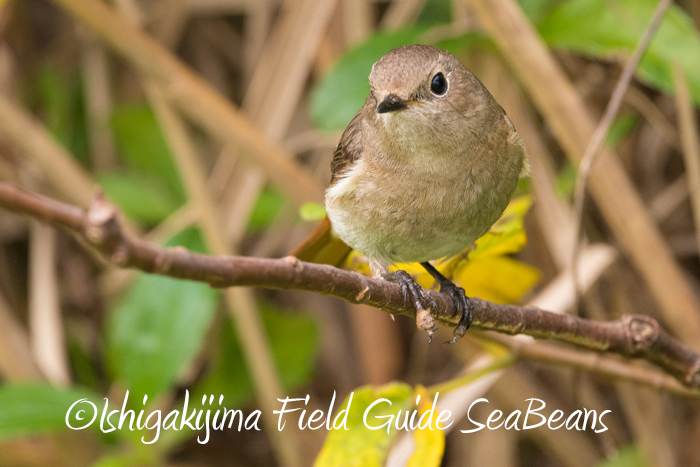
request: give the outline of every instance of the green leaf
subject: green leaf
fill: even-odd
[[[186,198],[171,152],[164,138],[159,125],[152,111],[144,104],[130,104],[117,107],[112,114],[111,125],[114,133],[115,141],[120,153],[131,168],[139,169],[143,173],[159,180],[170,189],[175,198],[179,203],[183,203]]]
[[[120,173],[116,172],[104,173],[97,176],[97,181],[101,186],[109,200],[118,206],[125,215],[133,220],[147,224],[155,224],[161,221],[178,208],[180,204],[172,191],[160,179],[134,171]]]
[[[636,445],[627,445],[619,450],[616,455],[598,464],[598,467],[645,467],[648,465],[642,453]]]
[[[427,0],[417,20],[418,25],[436,25],[450,23],[452,19],[452,6],[450,0]]]
[[[392,427],[388,434],[386,428],[378,430],[369,430],[362,420],[368,406],[382,397],[391,401],[391,406],[387,403],[381,403],[372,408],[367,417],[368,425],[378,426],[384,423],[388,419],[375,418],[387,415],[395,415],[399,409],[405,409],[414,403],[412,387],[404,383],[391,383],[380,387],[374,387],[368,386],[355,390],[347,420],[347,429],[331,430],[327,436],[323,447],[314,464],[315,467],[379,467],[383,465],[392,441],[399,431]],[[338,410],[346,409],[348,403],[346,399]]]
[[[631,134],[639,121],[638,117],[634,114],[628,112],[627,114],[619,115],[613,122],[608,132],[606,139],[606,144],[612,148],[616,148],[625,138]]]
[[[198,352],[216,307],[216,292],[203,283],[173,279],[168,277],[146,274],[139,274],[125,297],[111,313],[108,323],[107,338],[108,342],[107,355],[114,377],[136,396],[145,394],[153,398],[169,388]]]
[[[531,21],[536,24],[540,22],[558,6],[567,0],[521,0],[519,3],[522,10]]]
[[[556,180],[556,186],[557,192],[561,195],[563,199],[568,199],[573,196],[578,170],[576,166],[572,164],[569,159],[565,159],[563,167],[557,175]]]
[[[81,82],[72,75],[64,76],[54,64],[47,62],[40,67],[36,80],[36,94],[39,100],[39,112],[49,131],[60,144],[79,160],[84,163],[88,161],[88,140],[86,123],[85,108],[82,98]]]
[[[146,393],[151,399],[169,388],[177,379],[199,351],[217,305],[217,292],[204,283],[174,279],[162,276],[140,273],[124,298],[110,312],[107,329],[107,358],[113,377],[133,394],[133,400]],[[183,242],[195,252],[204,248],[195,230],[191,229],[177,236],[169,245]]]
[[[76,388],[58,389],[46,383],[17,383],[0,386],[0,440],[68,429],[66,422],[66,415],[72,404],[81,399],[86,398],[96,404],[97,409],[101,410],[102,406],[100,397],[82,389]],[[73,427],[79,427],[90,421],[94,414],[93,408],[87,403],[77,404],[71,413],[75,415],[81,409],[86,411],[80,416],[84,417],[82,421],[72,417],[68,419]]]
[[[72,339],[67,342],[69,361],[70,359],[70,367],[76,383],[92,390],[98,391],[100,387],[100,382],[93,365],[89,351],[82,347],[82,343],[78,343],[76,339]]]
[[[326,214],[325,206],[319,203],[313,202],[309,202],[302,205],[299,209],[299,214],[303,221],[316,221],[321,220],[325,218]]]
[[[550,47],[566,49],[596,57],[613,58],[620,55],[629,56],[648,24],[658,2],[654,0],[617,0],[613,2],[605,0],[572,0],[564,3],[541,21],[538,25],[539,32]],[[649,85],[669,93],[673,93],[672,63],[677,61],[683,65],[695,104],[700,104],[700,37],[691,19],[685,11],[677,5],[672,5],[666,13],[637,69],[638,78]]]
[[[310,381],[318,347],[318,331],[315,319],[299,313],[284,312],[267,302],[259,302],[261,317],[266,330],[275,362],[285,390],[291,391]],[[240,406],[254,396],[254,388],[248,372],[242,350],[232,322],[228,318],[223,321],[220,333],[220,349],[211,371],[197,389],[192,400],[200,400],[202,394],[224,394],[226,405],[230,407]]]
[[[458,57],[466,51],[474,48],[478,48],[496,51],[497,49],[490,37],[481,32],[470,32],[461,36],[444,39],[435,44],[439,48],[446,50]]]
[[[253,233],[263,231],[271,225],[281,209],[284,203],[284,196],[277,190],[270,186],[265,186],[261,192],[256,204],[251,214],[248,226],[249,231]]]
[[[316,126],[320,129],[326,131],[335,131],[344,129],[363,104],[370,90],[368,78],[372,65],[388,51],[405,44],[416,44],[419,40],[419,36],[426,30],[424,26],[387,33],[381,33],[374,35],[366,42],[354,49],[344,54],[339,61],[329,73],[325,75],[313,92],[311,102],[311,116]]]

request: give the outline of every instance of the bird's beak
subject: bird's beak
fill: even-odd
[[[403,100],[397,96],[393,94],[389,94],[377,107],[377,113],[382,113],[391,112],[407,108],[407,102]]]

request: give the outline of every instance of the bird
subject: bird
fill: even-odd
[[[420,263],[440,286],[440,292],[450,295],[461,315],[450,344],[463,336],[473,321],[473,307],[464,290],[442,275],[430,262],[459,254],[487,232],[503,213],[515,190],[519,179],[530,174],[525,145],[505,112],[481,82],[450,52],[428,45],[404,45],[388,52],[373,65],[369,77],[370,91],[364,103],[345,129],[333,153],[330,184],[325,194],[326,218],[311,236],[294,254],[301,259],[327,257],[318,262],[338,262],[353,248],[367,257],[372,275],[400,284],[405,300],[411,300],[417,311],[417,325],[431,337],[435,327],[429,308],[437,309],[434,300],[402,269],[389,273],[389,267],[399,263]]]

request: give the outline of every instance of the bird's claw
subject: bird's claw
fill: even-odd
[[[417,312],[424,309],[421,300],[425,300],[430,308],[437,310],[437,305],[433,298],[405,271],[401,270],[398,270],[390,274],[384,276],[387,280],[391,280],[397,283],[401,288],[405,303],[410,298],[413,302]]]
[[[453,333],[453,337],[450,341],[444,342],[447,344],[452,344],[458,341],[466,332],[471,325],[473,320],[473,305],[467,296],[463,288],[457,286],[449,280],[446,280],[441,283],[440,292],[445,293],[451,296],[455,305],[459,313],[460,319]]]
[[[399,270],[390,275],[385,278],[392,280],[399,284],[401,288],[404,302],[412,301],[416,310],[416,324],[418,329],[428,332],[429,344],[432,340],[432,334],[437,329],[434,318],[430,313],[429,309],[423,308],[422,300],[425,300],[430,308],[437,310],[437,305],[433,298],[418,284],[410,276],[406,271]]]
[[[426,331],[428,335],[428,342],[429,344],[432,343],[433,334],[438,328],[437,326],[433,326],[433,327],[429,329]]]

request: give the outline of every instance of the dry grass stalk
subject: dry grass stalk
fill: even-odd
[[[686,170],[686,174],[695,224],[695,232],[700,248],[700,133],[693,103],[690,94],[684,72],[681,65],[674,63],[673,72],[676,94],[676,102],[683,154]]]
[[[345,42],[348,47],[352,47],[368,37],[370,35],[372,27],[372,13],[370,0],[341,0],[343,25],[343,31],[345,38]]]
[[[577,293],[577,302],[574,309],[578,313],[578,280],[576,264],[581,246],[582,222],[586,191],[586,184],[593,165],[604,143],[605,138],[617,114],[640,61],[660,24],[662,19],[672,0],[661,0],[657,6],[650,22],[638,42],[630,58],[627,62],[617,82],[604,112],[593,133],[579,164],[574,193],[574,204],[575,214],[573,231],[574,235],[571,266]]]
[[[197,213],[198,222],[209,250],[218,255],[227,255],[233,253],[224,235],[223,227],[219,221],[218,210],[208,191],[206,176],[195,146],[191,138],[186,124],[174,110],[154,80],[146,76],[142,78],[148,99],[154,110],[170,148],[175,158],[175,162],[193,208]],[[232,288],[226,290],[224,295],[227,307],[236,326],[248,365],[267,423],[273,426],[276,420],[273,413],[277,403],[277,398],[282,396],[282,388],[262,323],[251,291],[246,289]],[[284,465],[293,467],[301,465],[300,452],[291,432],[282,432],[272,431],[271,440],[280,461]],[[126,14],[136,9],[125,8]],[[133,16],[130,22],[135,22],[138,16]]]
[[[527,436],[540,446],[543,451],[550,453],[554,456],[566,467],[585,467],[597,465],[602,459],[599,449],[585,434],[574,430],[539,430],[535,429],[522,432],[523,436]],[[517,409],[523,410],[526,398],[530,395],[536,394],[538,399],[545,401],[548,407],[563,407],[556,394],[542,384],[529,377],[523,370],[516,367],[504,372],[499,382],[492,387],[491,392],[497,400],[496,405],[504,407],[503,411],[507,413]]]
[[[287,131],[294,112],[298,105],[315,55],[331,17],[336,0],[304,0],[302,1],[288,1],[282,17],[277,22],[264,48],[243,103],[243,109],[271,141],[280,142]],[[249,215],[264,186],[265,180],[264,174],[259,170],[241,170],[236,184],[231,184],[223,210],[226,214],[227,237],[236,244],[242,239]],[[268,91],[275,88],[274,94]]]
[[[675,180],[669,184],[650,201],[649,206],[650,213],[655,220],[660,223],[664,221],[667,217],[687,199],[689,195],[689,189],[686,174],[680,176]]]
[[[68,152],[62,146],[58,144],[45,127],[34,119],[27,111],[11,101],[8,97],[0,94],[0,137],[20,150],[24,156],[35,162],[41,167],[43,176],[49,181],[51,186],[60,198],[83,207],[88,207],[93,194],[93,184],[91,178]]]
[[[676,130],[663,113],[645,93],[634,86],[630,86],[627,91],[624,97],[625,102],[638,111],[660,135],[668,145],[676,149],[680,149],[680,138]]]
[[[396,0],[390,3],[389,8],[382,19],[381,27],[385,29],[393,30],[405,25],[410,24],[416,20],[427,0]]]
[[[150,102],[153,106],[174,155],[179,172],[188,193],[188,197],[199,215],[199,222],[206,243],[212,253],[218,255],[227,255],[232,253],[223,233],[223,229],[218,220],[217,210],[207,191],[206,178],[185,124],[173,110],[158,89],[151,83],[146,83]],[[268,424],[274,426],[276,418],[273,412],[278,405],[277,398],[283,396],[283,391],[263,326],[251,290],[238,288],[230,288],[225,291],[227,307],[235,323],[256,389],[263,412]],[[298,445],[292,437],[292,432],[271,430],[270,435],[280,460],[286,466],[294,467],[302,465]]]
[[[111,80],[107,54],[103,47],[95,42],[92,37],[88,37],[85,41],[82,63],[82,72],[85,85],[85,107],[87,116],[88,132],[92,162],[92,167],[95,171],[99,171],[115,167],[116,161],[115,147],[109,123],[109,119],[112,112]]]
[[[591,170],[590,179],[590,190],[617,239],[645,280],[672,331],[695,348],[700,350],[700,305],[686,281],[668,246],[647,212],[643,203],[622,166],[611,151],[603,149]],[[562,146],[575,164],[580,161],[594,131],[594,126],[584,102],[560,68],[516,3],[511,0],[492,2],[484,0],[470,0],[475,11],[485,27],[500,46],[509,63],[518,73],[540,111],[548,121]]]
[[[203,81],[177,59],[146,35],[117,15],[108,7],[96,0],[56,0],[57,4],[67,10],[92,29],[111,46],[130,61],[146,76],[154,80],[165,91],[167,98],[191,119],[225,144],[246,149],[242,153],[249,164],[262,168],[268,178],[282,190],[293,203],[300,205],[309,201],[323,201],[323,187],[302,168],[281,148],[268,142],[264,136],[224,98]]]
[[[30,231],[30,266],[29,297],[29,325],[31,349],[38,367],[49,382],[58,386],[64,386],[70,384],[69,368],[66,349],[56,273],[56,265],[55,230],[37,221],[32,221]]]
[[[10,308],[3,296],[0,296],[0,375],[10,381],[23,380],[41,380],[42,376],[32,356],[29,339],[27,333]]]

